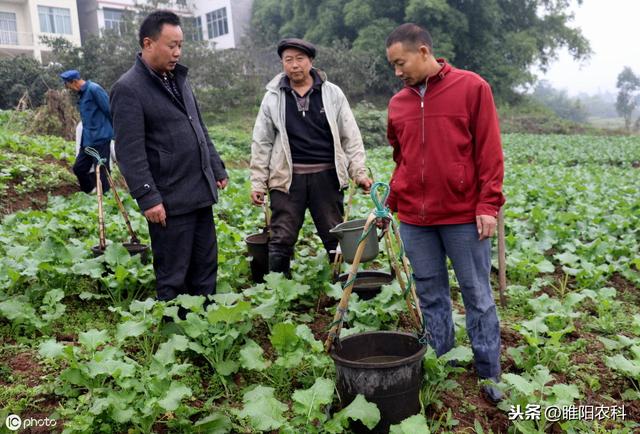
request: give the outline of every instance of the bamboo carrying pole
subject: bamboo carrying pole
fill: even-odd
[[[385,242],[393,271],[402,291],[405,295],[405,299],[410,315],[412,322],[417,329],[422,329],[422,316],[416,313],[416,307],[419,312],[419,304],[413,305],[412,302],[417,303],[417,296],[414,300],[412,294],[416,294],[414,288],[411,286],[407,292],[407,284],[414,285],[410,282],[405,283],[393,248],[392,239],[389,230],[385,230]]]
[[[96,179],[96,188],[98,200],[98,209],[99,231],[99,245],[101,250],[104,251],[106,248],[105,225],[104,222],[103,197],[103,192],[101,179],[100,175],[100,171],[101,165],[97,164],[95,169]]]
[[[360,237],[352,265],[339,303],[325,343],[325,351],[330,351],[335,339],[339,338],[340,333],[348,307],[349,300],[356,278],[362,255],[368,239],[368,235],[371,230],[375,230],[375,226],[370,226],[378,219],[388,219],[401,252],[402,256],[400,265],[394,254],[392,240],[388,225],[385,229],[384,233],[387,250],[392,270],[395,274],[403,291],[409,312],[413,322],[419,333],[424,332],[423,321],[419,302],[416,292],[415,283],[412,278],[411,268],[408,259],[405,254],[398,228],[390,217],[389,210],[384,205],[390,189],[388,184],[377,182],[372,186],[371,196],[376,208],[371,212],[367,219]],[[401,266],[407,278],[407,283],[402,279]]]
[[[507,284],[506,279],[506,253],[505,230],[504,211],[502,207],[498,214],[498,263],[499,285],[499,289],[500,303],[502,307],[506,307],[506,298],[505,293]]]
[[[421,330],[423,327],[423,318],[421,312],[419,300],[416,291],[415,283],[411,277],[412,276],[411,267],[410,263],[407,257],[403,251],[402,258],[402,266],[406,275],[408,280],[410,279],[411,282],[409,287],[411,296],[415,307],[414,314],[418,319],[420,328]],[[398,226],[394,224],[393,226],[394,232],[395,237],[399,244],[403,243],[402,242],[399,231]]]
[[[131,243],[139,244],[139,240],[136,235],[134,231],[130,222],[129,216],[118,194],[114,183],[109,171],[105,169],[106,174],[108,182],[110,186],[119,209],[123,216],[129,233],[131,237]],[[101,184],[98,178],[97,182]],[[96,166],[100,167],[100,163]]]
[[[268,205],[266,200],[265,200],[262,205],[264,213],[265,221],[265,230],[270,232],[270,224],[271,218],[270,209]]]
[[[386,229],[385,238],[387,253],[391,259],[392,266],[404,295],[410,315],[412,321],[417,330],[423,330],[423,321],[420,309],[419,301],[416,293],[415,286],[411,278],[411,267],[404,253],[402,257],[402,264],[399,264],[397,259],[394,255],[392,244],[391,234]],[[325,350],[329,352],[334,341],[339,335],[342,327],[343,319],[343,315],[347,313],[348,303],[354,284],[360,262],[368,237],[364,237],[359,243],[347,280],[347,284],[343,291],[342,297],[339,304],[325,344]],[[365,235],[373,223],[376,219],[376,215],[372,212],[367,219],[362,233]],[[394,234],[399,245],[401,245],[401,239],[396,226],[391,223],[394,229]],[[407,283],[403,280],[400,268],[401,266],[407,277]]]
[[[106,248],[106,242],[104,216],[104,208],[103,201],[104,195],[101,177],[101,170],[103,169],[104,161],[96,149],[90,147],[86,147],[84,152],[94,158],[96,162],[95,167],[96,185],[96,189],[98,200],[99,239],[99,247],[103,252]],[[110,174],[108,169],[104,167],[106,177],[115,197],[119,210],[123,216],[129,233],[131,237],[131,244],[140,244],[139,240],[136,235],[131,224],[128,214],[119,196],[114,182]]]
[[[325,345],[325,350],[329,352],[335,338],[339,336],[342,324],[342,315],[347,309],[349,300],[355,280],[362,255],[367,241],[366,237],[358,246],[351,266],[347,280],[347,286],[344,288],[342,296],[337,308],[332,327],[330,329]],[[371,213],[367,219],[363,230],[363,234],[367,232],[375,220],[375,214]]]

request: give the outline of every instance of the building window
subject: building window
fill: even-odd
[[[71,27],[71,18],[69,9],[52,7],[38,6],[40,25],[41,32],[59,34],[72,34]]]
[[[202,20],[200,16],[198,17],[183,17],[182,20],[184,24],[184,29],[185,39],[192,41],[203,41]]]
[[[126,33],[127,28],[123,10],[111,9],[107,9],[103,9],[104,17],[105,29],[112,30],[119,35],[122,35]]]
[[[16,14],[8,12],[0,12],[0,44],[7,45],[18,45],[18,40],[16,18]]]
[[[206,15],[207,19],[208,33],[210,39],[218,37],[229,33],[228,29],[228,25],[226,7],[215,10],[211,12]]]

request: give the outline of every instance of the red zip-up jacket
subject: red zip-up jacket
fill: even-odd
[[[422,226],[471,223],[475,221],[478,214],[496,216],[505,201],[502,191],[504,164],[497,113],[489,84],[475,73],[451,67],[443,58],[437,60],[443,66],[438,74],[428,79],[426,92],[422,98],[418,87],[405,87],[391,98],[388,108],[388,139],[393,148],[393,158],[396,164],[391,181],[391,191],[387,203],[392,211],[397,212],[401,222]]]

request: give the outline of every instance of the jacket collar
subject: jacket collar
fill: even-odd
[[[180,109],[186,112],[187,110],[183,102],[176,100],[171,93],[171,92],[166,89],[164,84],[163,84],[161,76],[148,65],[142,58],[141,53],[137,53],[136,59],[135,68],[140,72],[150,77],[153,82],[161,88],[163,92],[167,92],[176,102]],[[185,87],[187,76],[188,68],[178,63],[172,73],[180,92],[184,95],[185,93]]]
[[[137,53],[136,58],[136,63],[135,65],[137,69],[149,74],[154,77],[160,78],[160,75],[149,66],[141,57],[141,53]],[[179,82],[185,80],[188,72],[188,68],[183,65],[178,63],[174,69],[173,74]]]
[[[282,82],[286,75],[282,72],[274,77],[266,86],[266,90],[276,93],[280,92]],[[312,76],[314,76],[314,83],[313,87],[319,86],[319,87],[327,81],[327,76],[325,72],[321,70],[316,68],[312,68]],[[319,84],[317,83],[319,79]]]
[[[80,87],[79,93],[84,93],[89,86],[90,82],[90,80],[86,80],[84,84]]]
[[[453,68],[444,58],[437,58],[436,60],[441,66],[441,67],[438,73],[432,76],[427,78],[427,85],[430,86],[433,84],[443,80],[446,76]],[[406,85],[407,88],[419,89],[420,85],[412,86]]]
[[[320,74],[318,70],[312,68],[310,72],[313,81],[312,88],[316,89],[316,90],[320,89],[324,81]],[[280,82],[280,88],[290,92],[292,89],[289,77],[284,74]],[[326,80],[326,74],[325,77]]]

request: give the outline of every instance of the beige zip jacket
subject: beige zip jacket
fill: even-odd
[[[279,88],[284,73],[280,73],[272,79],[266,87],[267,91],[262,101],[253,131],[250,166],[252,191],[267,193],[271,188],[287,193],[291,185],[293,164],[286,130],[285,115],[285,92]],[[327,80],[324,72],[316,70],[322,79],[322,100],[328,122],[333,136],[335,165],[341,190],[347,187],[350,177],[355,181],[366,177],[365,154],[362,137],[346,97],[340,88]]]

